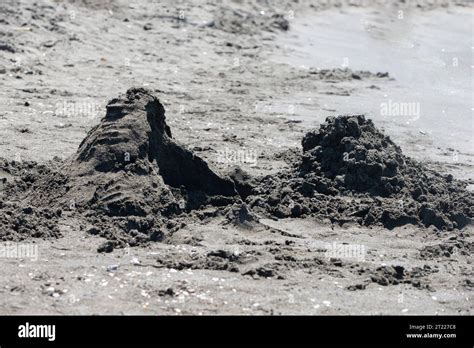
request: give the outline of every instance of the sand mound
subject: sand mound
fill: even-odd
[[[77,182],[68,196],[93,205],[94,209],[100,209],[113,216],[144,215],[157,212],[177,211],[179,207],[178,200],[192,201],[192,205],[202,197],[211,195],[234,196],[236,192],[232,181],[219,175],[210,169],[206,162],[174,141],[165,120],[165,110],[159,101],[150,91],[140,88],[132,88],[123,96],[108,102],[106,115],[97,126],[92,129],[83,141],[68,167],[70,176]],[[179,195],[173,195],[173,189],[179,190]]]
[[[173,140],[170,129],[166,124],[165,111],[161,103],[150,91],[140,88],[132,88],[124,95],[108,102],[106,115],[97,126],[92,129],[81,144],[77,153],[71,160],[67,167],[68,175],[71,188],[65,195],[66,199],[75,201],[78,207],[84,206],[90,210],[86,212],[93,227],[88,230],[115,242],[115,246],[124,244],[135,245],[150,241],[161,241],[167,233],[179,229],[179,224],[172,219],[183,213],[207,204],[229,204],[237,194],[232,181],[211,170],[206,162]]]
[[[401,149],[387,136],[375,128],[372,122],[361,115],[329,117],[318,130],[309,131],[303,139],[303,155],[292,171],[282,173],[275,177],[264,177],[262,182],[247,199],[250,206],[269,212],[277,217],[296,217],[309,215],[339,223],[354,221],[364,225],[372,225],[381,224],[388,228],[409,224],[432,225],[441,229],[461,228],[472,222],[472,194],[465,190],[465,185],[453,179],[450,175],[444,176],[428,169],[403,155]]]
[[[334,181],[327,193],[337,193],[341,190],[350,190],[368,192],[375,195],[386,196],[399,192],[406,185],[402,173],[406,167],[405,160],[400,148],[393,143],[389,138],[375,128],[372,122],[360,116],[344,116],[336,118],[332,117],[327,119],[325,123],[321,125],[320,129],[312,131],[306,134],[302,142],[304,152],[300,173],[308,178],[322,176]]]
[[[237,195],[233,181],[213,171],[206,162],[176,142],[172,137],[170,129],[166,123],[165,110],[157,98],[148,90],[141,88],[131,88],[123,95],[108,102],[106,116],[87,135],[80,145],[78,151],[57,170],[42,177],[35,182],[28,191],[26,200],[34,206],[51,206],[57,208],[64,208],[84,215],[92,226],[87,229],[92,233],[101,235],[121,245],[125,243],[133,245],[150,240],[162,240],[167,230],[177,226],[170,220],[178,215],[207,204],[218,205],[232,203]]]

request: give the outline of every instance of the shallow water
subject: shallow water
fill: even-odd
[[[387,72],[396,80],[386,85],[375,82],[381,89],[367,89],[362,92],[358,91],[348,97],[326,98],[320,95],[319,102],[327,109],[340,113],[364,113],[376,120],[402,127],[431,136],[438,146],[454,148],[460,152],[473,153],[473,105],[472,54],[474,47],[472,42],[473,14],[467,9],[401,12],[394,9],[366,10],[352,9],[345,11],[322,12],[317,16],[307,17],[295,15],[290,32],[279,39],[278,44],[284,47],[287,54],[277,58],[281,62],[304,68],[340,68],[347,67],[354,70],[368,70],[372,72]]]

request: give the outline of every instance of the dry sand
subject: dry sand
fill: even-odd
[[[418,221],[388,227],[376,223],[364,226],[356,219],[334,223],[318,214],[295,217],[275,215],[272,209],[249,210],[235,195],[226,188],[212,193],[210,187],[226,187],[227,175],[237,165],[253,178],[289,171],[302,154],[301,139],[331,115],[364,113],[408,155],[423,163],[424,168],[436,170],[440,177],[467,187],[472,183],[472,126],[461,104],[444,112],[447,122],[437,126],[430,115],[430,95],[435,106],[450,97],[465,100],[469,87],[454,84],[463,79],[440,66],[440,75],[453,76],[444,98],[419,91],[427,85],[397,74],[395,66],[369,60],[359,63],[341,27],[342,18],[397,18],[401,10],[412,18],[422,18],[424,27],[410,37],[423,47],[429,46],[421,33],[431,36],[439,17],[449,24],[465,17],[473,8],[440,2],[435,6],[333,6],[275,3],[271,6],[244,2],[182,2],[144,2],[42,1],[35,4],[8,0],[0,5],[0,100],[4,106],[0,112],[1,200],[4,244],[11,240],[9,257],[1,257],[0,309],[2,314],[468,314],[472,313],[472,226],[426,226]],[[130,118],[127,100],[113,99],[133,86],[148,88],[162,102],[171,134],[161,126],[150,126],[144,112]],[[140,130],[130,138],[137,142],[124,144],[123,125],[114,129],[110,148],[98,149],[111,125],[101,120],[107,113],[113,119],[124,112],[128,129]],[[422,113],[380,115],[388,94],[396,102],[420,102]],[[317,49],[302,49],[308,24],[313,32],[326,31],[333,17],[336,23],[328,44],[314,38]],[[160,153],[179,154],[183,169],[179,175],[164,169],[168,161],[160,162]],[[109,168],[114,151],[131,155],[134,168]],[[88,192],[113,181],[112,192],[99,193],[97,206],[89,205]],[[350,58],[348,67],[316,59],[327,49],[327,57]],[[133,152],[150,141],[142,135],[151,133],[156,154]],[[31,257],[14,257],[15,247],[38,246]],[[445,61],[451,64],[456,57],[464,57],[465,47],[460,44]],[[386,26],[375,21],[368,26],[382,37]],[[84,161],[93,148],[99,155],[100,163]],[[449,26],[441,33],[440,42],[449,41]],[[155,188],[159,196],[140,191],[143,186]],[[207,185],[205,197],[190,192]],[[407,98],[411,87],[424,97]],[[470,36],[462,26],[451,35]],[[194,170],[208,180],[193,182]],[[154,162],[164,175],[153,175]],[[460,69],[466,69],[466,60],[459,59]],[[96,172],[111,174],[108,180]],[[96,217],[97,207],[106,213]],[[152,197],[170,197],[159,202]],[[423,73],[437,72],[433,66]],[[85,200],[74,200],[80,192]],[[468,200],[473,195],[464,189]],[[72,191],[62,192],[70,184]]]

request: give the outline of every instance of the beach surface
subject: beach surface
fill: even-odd
[[[302,152],[302,139],[310,130],[316,129],[330,116],[364,114],[408,156],[440,174],[466,184],[466,196],[471,195],[474,182],[472,44],[472,5],[459,1],[353,5],[328,2],[271,2],[272,6],[250,1],[182,1],[69,1],[40,0],[34,3],[26,1],[1,1],[0,10],[0,157],[5,160],[0,168],[0,210],[11,204],[23,207],[44,196],[24,194],[19,184],[14,196],[8,185],[30,182],[26,173],[55,170],[74,157],[87,133],[106,115],[106,104],[132,87],[146,88],[160,99],[173,139],[225,176],[237,166],[254,178],[289,170]],[[255,222],[247,216],[237,223],[219,206],[203,207],[179,221],[180,226],[158,241],[129,246],[122,244],[101,253],[111,235],[91,232],[90,221],[75,213],[68,197],[60,214],[49,219],[39,213],[29,224],[49,227],[48,233],[1,240],[0,314],[139,314],[190,315],[223,314],[307,314],[311,315],[342,314],[471,315],[473,310],[473,227],[470,223],[460,229],[408,224],[392,227],[328,221],[310,217],[277,217],[259,212]]]

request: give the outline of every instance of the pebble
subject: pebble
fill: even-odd
[[[117,265],[109,265],[106,270],[108,271],[106,272],[112,272],[117,270],[119,266]]]
[[[141,263],[140,260],[137,259],[139,258],[133,257],[130,262],[132,264],[137,265]]]

